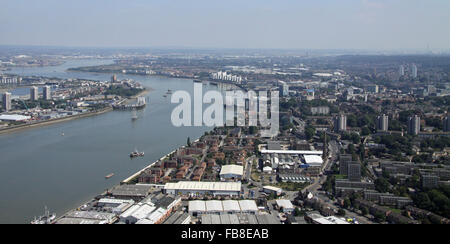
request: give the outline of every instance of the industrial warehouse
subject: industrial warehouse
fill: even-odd
[[[238,200],[240,201],[232,200],[228,200],[220,201],[216,200],[204,201],[197,200],[195,201],[189,201],[189,213],[193,215],[208,214],[219,214],[226,213],[230,214],[235,213],[243,213],[256,214],[259,210],[255,201],[251,200]]]
[[[191,220],[194,222],[202,224],[279,224],[281,223],[277,215],[273,215],[263,211],[260,211],[255,201],[251,200],[223,200],[225,201],[212,200],[206,201],[197,200],[193,201],[189,201],[188,207],[190,216],[198,217]]]
[[[238,197],[241,193],[241,182],[179,182],[175,183],[167,183],[164,187],[165,193],[175,195],[188,195],[192,196],[201,195],[205,195]]]

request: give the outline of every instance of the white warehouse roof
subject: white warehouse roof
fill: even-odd
[[[209,201],[206,201],[206,211],[209,212],[223,212],[223,209],[222,202],[217,200],[213,200]]]
[[[189,201],[189,212],[191,213],[219,212],[223,213],[224,212],[256,212],[259,210],[254,200],[242,200],[238,201],[234,200],[226,200],[222,201],[214,200],[206,201],[198,200],[193,201]]]
[[[240,207],[243,213],[244,212],[257,212],[259,210],[257,206],[255,201],[251,200],[240,200],[239,203]]]
[[[166,183],[165,187],[163,188],[166,190],[195,190],[202,191],[200,190],[207,191],[241,191],[241,182],[205,182],[187,181],[183,181],[185,182],[171,183]]]
[[[263,189],[267,189],[268,190],[278,192],[282,192],[282,189],[277,187],[271,186],[263,186]]]
[[[223,165],[221,169],[220,175],[238,175],[242,176],[243,174],[243,166],[237,165]]]
[[[189,207],[188,205],[189,211],[190,212],[206,212],[206,206],[205,201],[197,200],[195,201],[189,201]]]
[[[325,217],[313,219],[316,222],[320,224],[349,224],[349,223],[342,219],[338,218],[334,216],[328,216],[330,217]]]
[[[282,207],[284,209],[294,209],[294,207],[292,203],[291,202],[291,201],[283,199],[279,199],[281,200],[276,200],[277,205],[281,208]]]
[[[31,117],[30,116],[14,115],[0,115],[0,120],[5,121],[22,121],[31,119]]]
[[[317,164],[321,165],[323,164],[323,160],[322,157],[315,155],[304,155],[305,160],[306,164],[313,165],[319,165]]]
[[[238,201],[234,200],[224,200],[226,201],[222,201],[223,209],[226,212],[240,212],[241,210],[240,206]]]
[[[312,151],[294,150],[261,150],[261,153],[264,154],[293,154],[310,155],[322,155],[323,153],[323,151]]]

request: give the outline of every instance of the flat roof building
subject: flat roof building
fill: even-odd
[[[313,223],[318,224],[349,224],[348,222],[344,220],[334,216],[330,216],[328,217],[314,218],[313,221]]]
[[[31,119],[31,117],[30,116],[14,115],[0,115],[0,121],[25,121]]]
[[[304,155],[305,163],[310,166],[315,166],[319,167],[322,166],[323,162],[323,161],[322,157],[315,155]]]
[[[111,191],[111,195],[115,197],[115,198],[124,199],[128,199],[139,200],[144,198],[149,195],[152,186],[146,185],[120,185],[115,188]]]
[[[282,189],[277,187],[269,186],[265,186],[264,185],[263,190],[265,193],[272,194],[272,193],[276,195],[277,196],[281,195],[282,193]]]
[[[278,199],[280,200],[276,200],[277,205],[279,209],[283,211],[285,213],[289,213],[293,212],[295,208],[290,200],[282,199]]]

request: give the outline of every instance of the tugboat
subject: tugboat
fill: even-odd
[[[130,153],[130,158],[143,157],[144,157],[145,153],[143,152],[138,152],[136,149],[134,152]]]
[[[50,213],[46,206],[45,209],[44,215],[34,219],[35,220],[31,221],[31,224],[51,224],[56,218],[56,214],[50,214]]]

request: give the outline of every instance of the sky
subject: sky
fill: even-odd
[[[0,0],[0,45],[24,45],[90,47],[178,47],[201,48],[255,48],[310,49],[345,49],[390,50],[406,49],[425,50],[428,46],[432,49],[450,50],[450,1],[446,0],[250,0],[84,0]]]

